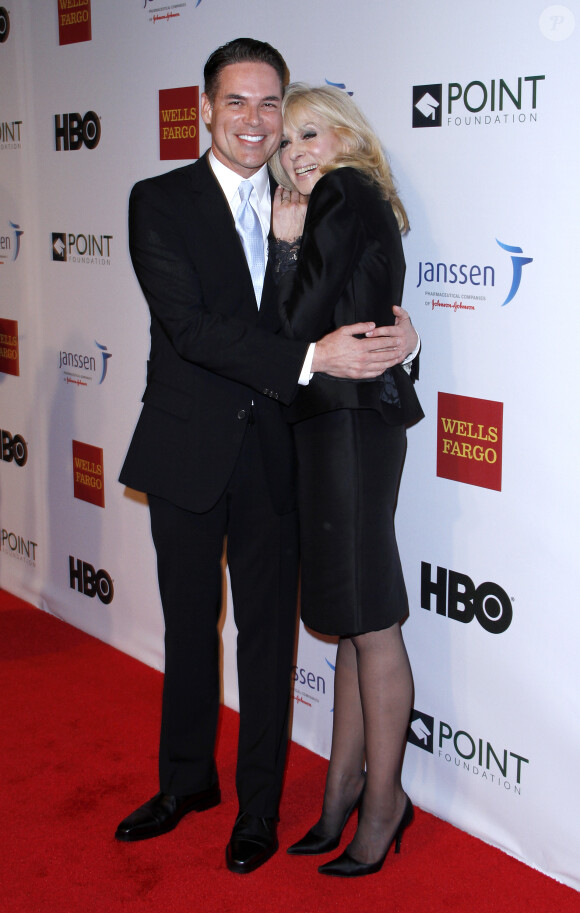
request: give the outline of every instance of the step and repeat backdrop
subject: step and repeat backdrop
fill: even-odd
[[[213,48],[241,34],[267,40],[283,51],[294,79],[337,85],[359,103],[384,141],[410,220],[404,302],[423,338],[418,391],[427,417],[408,433],[408,453],[399,496],[397,530],[411,606],[404,632],[414,671],[415,701],[404,765],[404,784],[418,805],[579,889],[578,816],[580,797],[576,766],[580,737],[577,711],[579,615],[577,580],[578,514],[578,278],[580,183],[577,176],[580,4],[550,5],[522,0],[401,4],[394,0],[274,2],[270,0],[4,0],[0,13],[0,586],[162,670],[163,630],[146,501],[116,481],[140,408],[148,351],[148,312],[129,262],[126,207],[133,182],[198,158],[210,143],[199,113],[203,64]],[[293,737],[327,757],[332,723],[335,644],[301,630],[293,679]],[[237,707],[234,628],[224,560],[224,701]]]

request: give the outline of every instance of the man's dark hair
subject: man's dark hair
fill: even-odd
[[[204,90],[213,105],[218,86],[220,73],[228,65],[247,62],[256,63],[265,63],[273,67],[279,77],[282,91],[289,81],[289,72],[282,55],[268,43],[249,38],[238,38],[229,42],[215,50],[208,59],[204,68]]]

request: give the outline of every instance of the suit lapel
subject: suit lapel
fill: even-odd
[[[201,224],[214,251],[213,261],[219,264],[218,268],[226,271],[230,277],[230,284],[239,289],[239,297],[235,311],[249,322],[256,323],[258,316],[253,286],[248,266],[241,242],[236,230],[233,217],[227,200],[208,163],[207,154],[194,164],[191,171],[195,218]]]
[[[277,299],[277,289],[273,272],[273,265],[269,249],[259,317],[259,323],[266,328],[277,331],[281,327],[281,322],[278,314]],[[269,177],[270,183],[270,189],[272,200],[277,185],[270,173]],[[271,231],[268,239],[273,239]]]

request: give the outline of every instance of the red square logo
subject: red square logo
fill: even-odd
[[[159,90],[160,160],[195,159],[199,158],[199,134],[198,130],[199,114],[199,87],[193,86],[163,90]]]
[[[18,328],[18,322],[14,320],[4,319],[0,318],[0,372],[17,376],[19,376],[19,351]]]
[[[58,6],[59,32],[59,44],[64,45],[82,42],[91,40],[91,0],[57,0]]]
[[[73,440],[72,443],[74,486],[74,497],[104,508],[105,504],[103,469],[103,449],[91,445]]]
[[[437,476],[473,485],[501,491],[502,465],[503,403],[445,393],[438,394]]]

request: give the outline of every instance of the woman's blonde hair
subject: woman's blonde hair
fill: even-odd
[[[323,120],[345,140],[346,150],[330,163],[320,169],[324,173],[342,167],[350,166],[361,171],[378,186],[383,197],[392,205],[401,233],[409,229],[408,218],[396,190],[390,167],[378,139],[367,120],[349,95],[339,89],[329,86],[312,87],[304,83],[292,83],[287,87],[283,100],[282,111],[285,125],[297,130],[303,125],[305,112],[311,112]],[[270,160],[269,165],[275,179],[280,185],[290,190],[295,189],[280,162],[280,149]]]

